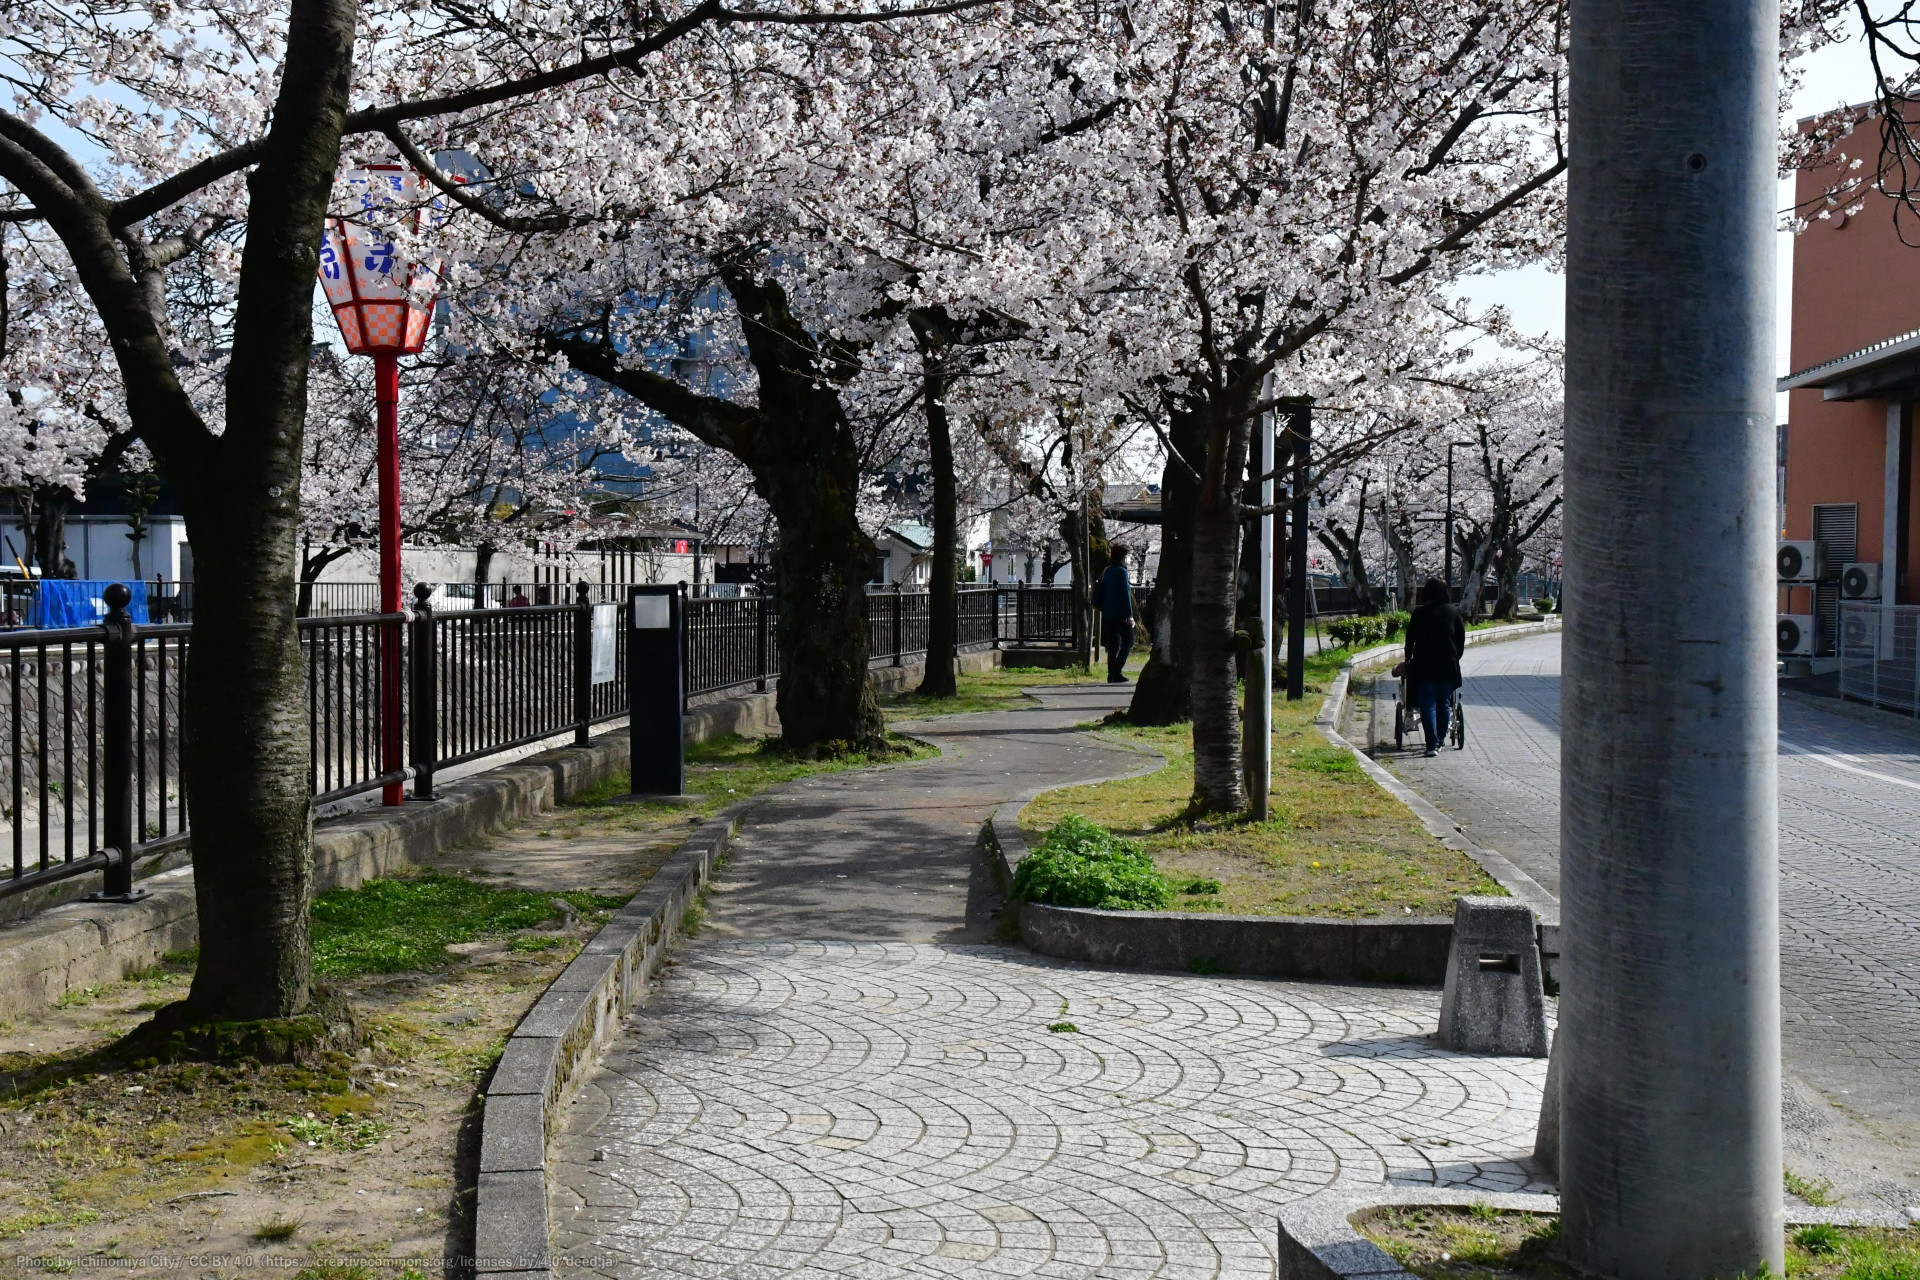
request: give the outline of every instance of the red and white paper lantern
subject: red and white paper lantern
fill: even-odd
[[[420,230],[434,214],[432,189],[423,177],[405,165],[374,165],[347,171],[340,180],[348,193],[348,204],[357,205],[360,215],[329,219],[320,252],[319,276],[348,351],[356,355],[395,355],[419,353],[424,345],[440,280],[440,257],[410,258],[389,233],[397,214]]]

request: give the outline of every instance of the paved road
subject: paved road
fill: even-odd
[[[1780,829],[1784,1051],[1788,1070],[1890,1143],[1896,1168],[1880,1167],[1879,1176],[1920,1187],[1920,732],[1877,713],[1825,707],[1787,696],[1781,700]],[[1551,635],[1469,649],[1465,657],[1468,746],[1429,760],[1413,756],[1392,760],[1392,767],[1454,818],[1480,843],[1501,851],[1556,894],[1559,882],[1559,637]]]
[[[1067,964],[988,942],[976,834],[995,802],[1031,787],[1130,770],[1140,759],[1069,730],[1116,704],[1109,689],[1046,693],[1046,708],[958,717],[926,726],[947,753],[933,764],[819,780],[758,812],[714,890],[709,921],[583,1088],[555,1144],[553,1221],[564,1253],[610,1259],[594,1269],[618,1277],[1271,1277],[1278,1206],[1337,1184],[1399,1182],[1523,1190],[1544,1063],[1458,1056],[1432,1046],[1438,992],[1115,971]]]

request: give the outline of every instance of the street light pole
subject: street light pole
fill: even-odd
[[[1454,450],[1463,446],[1464,442],[1448,442],[1447,451],[1446,511],[1444,533],[1445,581],[1450,593],[1454,585]]]
[[[1562,805],[1562,999],[1559,1012],[1561,1247],[1575,1268],[1619,1280],[1784,1274],[1778,953],[1777,724],[1771,559],[1775,538],[1773,341],[1777,6],[1748,0],[1574,0],[1571,12],[1567,280]]]
[[[350,202],[358,201],[357,217],[329,219],[322,238],[318,274],[348,353],[374,357],[377,419],[376,463],[379,529],[380,611],[390,616],[401,613],[400,502],[397,413],[399,388],[398,356],[423,350],[438,283],[438,258],[415,259],[375,224],[378,215],[410,217],[417,228],[427,225],[431,192],[422,176],[403,165],[384,164],[350,170],[342,177]],[[401,623],[391,620],[380,624],[380,773],[390,780],[383,784],[383,802],[391,807],[403,802],[402,647]]]
[[[399,392],[398,356],[389,350],[374,353],[377,427],[376,460],[379,513],[379,564],[380,612],[395,615],[402,611],[400,487],[397,415]],[[382,772],[391,776],[403,769],[402,738],[402,657],[397,630],[390,628],[381,632],[382,690]],[[394,779],[383,786],[383,804],[391,806],[403,803],[402,783]]]

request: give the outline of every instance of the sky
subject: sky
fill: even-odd
[[[1564,283],[1562,277],[1542,267],[1528,267],[1471,279],[1457,291],[1478,306],[1498,304],[1508,307],[1517,328],[1523,332],[1561,340],[1564,336]],[[1791,103],[1795,119],[1845,103],[1860,103],[1872,97],[1873,74],[1860,41],[1832,45],[1801,61],[1803,80]],[[1777,373],[1788,373],[1789,329],[1793,235],[1780,231],[1776,238],[1777,318],[1775,340]],[[1784,211],[1792,204],[1793,186],[1791,179],[1781,181],[1777,206]],[[1781,397],[1779,411],[1784,421],[1785,397]]]

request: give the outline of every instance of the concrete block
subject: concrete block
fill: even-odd
[[[545,1097],[552,1083],[554,1067],[558,1052],[558,1038],[549,1036],[514,1035],[509,1040],[487,1086],[489,1099],[497,1095],[530,1095]]]
[[[1549,1051],[1543,986],[1535,918],[1530,906],[1511,898],[1468,897],[1457,899],[1439,1026],[1439,1041],[1455,1051],[1513,1056],[1547,1057]]]
[[[484,1106],[480,1167],[481,1174],[545,1169],[545,1122],[546,1100],[544,1095],[490,1093]]]
[[[1543,1090],[1533,1156],[1537,1168],[1548,1179],[1557,1183],[1559,1178],[1563,1056],[1561,1038],[1556,1033],[1551,1047],[1547,1075]]]
[[[1405,917],[1399,918],[1359,918],[1352,921],[1353,943],[1352,976],[1357,979],[1433,986],[1443,982],[1449,955],[1452,923],[1444,918]]]
[[[546,1272],[551,1267],[545,1177],[541,1170],[479,1174],[475,1234],[475,1272],[482,1275],[529,1271]]]

